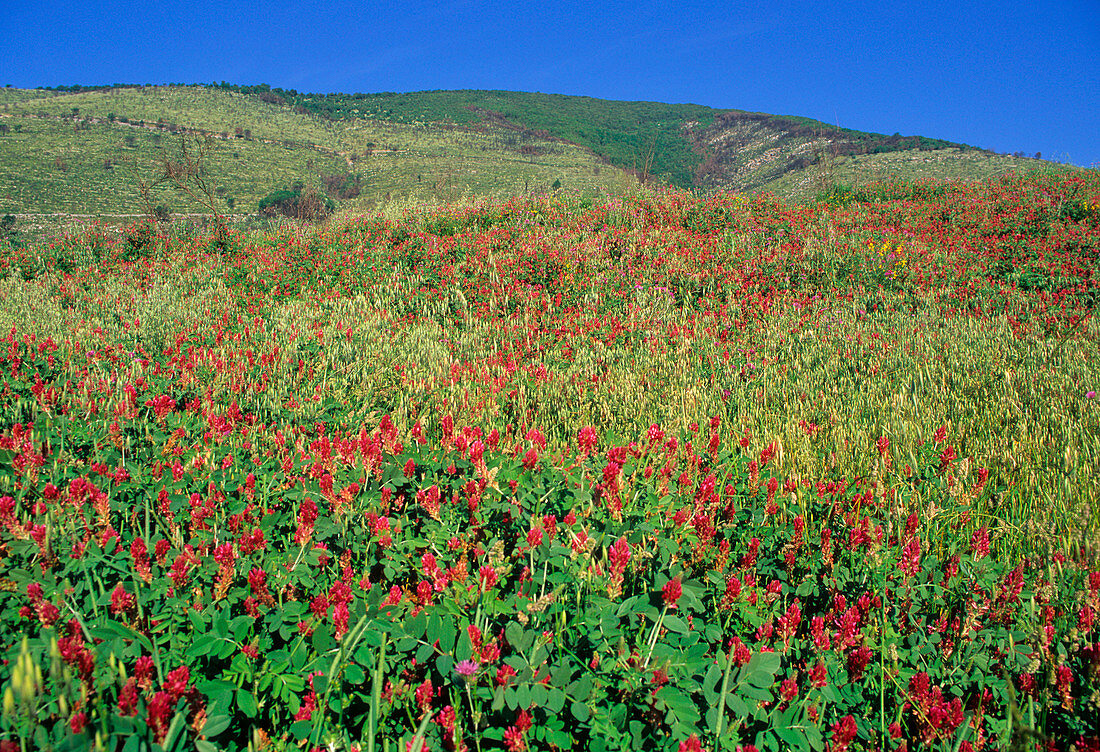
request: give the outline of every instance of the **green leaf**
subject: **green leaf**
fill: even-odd
[[[229,727],[231,720],[230,716],[225,714],[219,714],[219,715],[208,717],[205,724],[202,729],[202,734],[208,737],[212,737],[216,736],[224,731]]]
[[[307,738],[312,731],[313,727],[312,721],[307,720],[293,722],[290,727],[290,732],[296,739],[301,740]]]
[[[557,687],[554,687],[549,690],[547,699],[543,706],[547,713],[555,715],[561,712],[564,707],[566,699],[565,693]]]
[[[680,618],[667,613],[663,620],[663,624],[669,631],[681,634],[687,634],[689,631],[687,624]]]
[[[582,702],[575,701],[571,703],[570,708],[571,713],[576,720],[583,723],[589,719],[591,715],[591,712],[587,704]]]
[[[530,685],[530,704],[537,707],[543,707],[547,704],[549,697],[549,690],[543,685],[538,683]]]
[[[817,584],[814,579],[810,578],[801,583],[796,590],[796,595],[800,597],[805,597],[814,594],[817,589]]]
[[[784,727],[779,727],[773,729],[778,736],[788,745],[788,748],[798,750],[808,750],[810,746],[805,733],[799,729]]]
[[[237,703],[241,710],[250,718],[255,718],[258,712],[258,707],[256,699],[251,692],[240,688],[237,693]]]
[[[187,650],[186,655],[191,658],[195,658],[209,654],[218,638],[208,634],[201,634]]]
[[[365,673],[362,667],[355,663],[350,663],[345,668],[345,676],[350,684],[356,685],[365,682]]]
[[[216,636],[222,638],[229,638],[228,606],[225,609],[217,611],[214,616],[213,623],[213,631]]]
[[[320,624],[314,630],[312,637],[312,641],[314,649],[318,654],[324,654],[334,647],[336,643],[333,637],[331,627],[327,624]]]

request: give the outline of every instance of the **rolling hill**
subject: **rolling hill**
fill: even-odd
[[[30,217],[86,215],[123,219],[149,210],[137,188],[184,139],[210,138],[209,176],[228,214],[254,214],[260,201],[274,191],[306,184],[328,191],[346,213],[564,188],[599,193],[622,193],[644,182],[698,190],[770,191],[792,198],[807,198],[837,183],[853,185],[878,179],[973,178],[1038,168],[1071,169],[1038,160],[999,155],[969,146],[926,137],[875,134],[841,128],[805,118],[716,109],[698,105],[613,101],[573,96],[496,91],[436,91],[401,94],[307,94],[265,86],[220,85],[122,86],[0,90],[0,213]],[[173,213],[201,212],[201,205],[161,185],[150,197]]]

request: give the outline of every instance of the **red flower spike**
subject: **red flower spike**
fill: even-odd
[[[682,586],[679,575],[665,584],[662,589],[662,599],[666,607],[671,608],[676,608],[678,601],[682,594]]]

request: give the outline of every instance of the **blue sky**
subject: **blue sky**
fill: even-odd
[[[1088,166],[1100,162],[1100,0],[968,2],[736,2],[654,1],[525,4],[471,0],[444,0],[434,3],[189,1],[146,2],[28,1],[10,4],[0,16],[0,87],[119,83],[263,83],[310,92],[366,92],[472,88],[551,92],[615,99],[697,103],[716,107],[808,116],[855,129],[943,138],[1005,152],[1019,151]]]

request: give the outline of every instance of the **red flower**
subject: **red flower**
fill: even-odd
[[[848,655],[847,666],[849,674],[849,682],[857,682],[862,676],[872,657],[870,648],[864,646],[853,651]]]
[[[381,604],[382,607],[393,606],[399,604],[403,597],[403,592],[400,586],[394,584],[391,588],[387,597]]]
[[[434,689],[430,679],[426,679],[422,684],[418,686],[414,693],[416,702],[422,712],[427,712],[431,707],[432,700],[434,696]]]
[[[119,714],[124,717],[136,715],[139,696],[136,677],[130,677],[119,694],[118,707]]]
[[[697,735],[693,733],[689,737],[688,739],[680,742],[678,746],[678,752],[702,752],[702,745]]]
[[[621,575],[624,572],[630,559],[631,549],[629,544],[624,537],[620,537],[616,542],[612,544],[608,551],[612,573]]]
[[[129,594],[121,583],[118,583],[112,592],[110,609],[113,614],[127,613],[133,609],[135,605],[135,600],[133,595]]]
[[[313,691],[309,691],[304,697],[299,710],[294,717],[294,721],[311,720],[312,713],[316,708],[316,696]]]
[[[214,559],[221,569],[226,570],[233,569],[236,557],[236,553],[231,543],[224,543],[215,548],[213,554]]]
[[[971,541],[971,551],[975,558],[980,560],[988,556],[990,551],[988,530],[984,525],[972,534]]]
[[[167,733],[170,721],[174,711],[175,701],[165,691],[158,691],[150,701],[147,708],[148,725],[154,731],[154,736],[158,742],[162,741]]]
[[[139,686],[145,689],[151,688],[152,679],[156,672],[154,660],[151,656],[140,656],[136,659],[133,671],[133,676]]]
[[[494,587],[498,580],[498,576],[494,568],[488,565],[483,565],[478,569],[479,583],[482,592]]]
[[[789,703],[793,701],[798,695],[799,690],[797,680],[793,677],[789,677],[782,682],[780,686],[780,693],[783,700]]]
[[[533,448],[528,449],[523,458],[523,465],[528,470],[532,470],[536,466],[538,459],[538,453],[536,449],[532,447]]]
[[[582,454],[589,454],[593,452],[598,443],[598,437],[594,426],[587,426],[582,428],[578,431],[577,442]]]
[[[524,732],[515,726],[510,726],[504,733],[504,741],[509,752],[524,752],[527,748]]]
[[[829,752],[841,752],[847,749],[858,733],[858,728],[855,720],[853,716],[849,714],[832,726],[832,731],[831,742],[828,748]]]
[[[920,572],[921,568],[920,563],[921,559],[920,540],[918,537],[914,536],[908,540],[903,548],[899,561],[899,568],[904,574],[912,576]]]
[[[680,577],[679,576],[667,582],[662,589],[662,598],[666,607],[671,608],[676,608],[677,603],[682,594],[682,587]]]
[[[135,570],[142,579],[148,583],[151,579],[151,573],[147,547],[145,541],[140,537],[135,537],[131,545],[130,551],[133,564]]]
[[[176,669],[171,671],[166,675],[163,687],[166,692],[171,696],[173,703],[188,692],[189,670],[187,666],[181,666]]]

